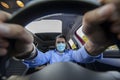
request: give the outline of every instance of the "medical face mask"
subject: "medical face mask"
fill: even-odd
[[[61,52],[63,52],[65,50],[66,46],[66,44],[64,43],[58,43],[56,46],[58,51]]]

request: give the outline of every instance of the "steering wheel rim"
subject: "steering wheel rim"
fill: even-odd
[[[50,65],[46,66],[45,68],[39,71],[25,77],[29,80],[117,80],[108,72],[109,73],[99,72],[95,72],[84,68],[75,63],[69,62],[59,62],[61,63],[57,63]]]
[[[88,11],[98,7],[100,5],[90,2],[85,1],[87,0],[69,0],[71,1],[65,0],[39,0],[41,1],[36,1],[29,4],[20,10],[13,14],[13,15],[8,22],[19,24],[23,26],[27,26],[25,25],[27,24],[33,20],[40,17],[51,14],[58,13],[64,13],[77,14],[82,15]]]
[[[23,26],[24,26],[33,20],[37,18],[39,17],[37,16],[41,17],[49,14],[58,13],[63,13],[78,14],[82,15],[86,12],[95,8],[99,6],[100,5],[98,5],[94,3],[90,3],[83,0],[73,0],[69,1],[61,0],[48,0],[44,1],[37,1],[34,3],[28,5],[24,8],[17,12],[18,13],[13,14],[13,16],[8,22],[22,25]],[[90,80],[90,77],[86,78],[85,79],[86,75],[85,76],[80,76],[77,74],[75,73],[79,73],[81,75],[80,72],[81,72],[80,70],[82,70],[82,72],[87,72],[88,72],[87,76],[91,76],[91,80],[97,80],[95,79],[99,80],[103,79],[108,80],[115,80],[112,76],[105,74],[100,73],[91,71],[86,69],[82,69],[83,68],[70,62],[65,62],[67,63],[60,63],[59,65],[59,63],[51,65],[48,66],[39,72],[35,73],[26,77],[30,78],[28,79],[31,80],[49,80],[47,79],[56,80],[67,80],[65,79],[69,80],[70,79],[67,77],[71,77],[69,75],[71,73],[70,70],[72,69],[74,70],[74,74],[78,75],[77,76],[75,80],[80,80],[78,79],[86,80]],[[54,77],[53,74],[55,75],[56,74],[60,76],[61,76],[64,72],[61,73],[58,72],[58,73],[55,73],[50,72],[50,74],[48,74],[49,70],[48,73],[46,70],[52,69],[52,66],[57,66],[55,65],[59,66],[61,66],[55,69],[58,70],[60,70],[62,66],[63,67],[67,67],[68,68],[64,68],[65,71],[68,71],[67,73],[65,72],[68,75],[66,75],[66,76],[59,78],[61,77]],[[98,74],[98,76],[96,77],[92,77],[94,76],[90,74],[92,73],[93,74]],[[42,77],[42,73],[46,74],[44,77],[43,75]],[[38,76],[38,74],[41,74],[41,75]],[[74,79],[71,76],[72,80]],[[35,12],[34,13],[34,14],[31,13]],[[69,69],[68,67],[66,66],[69,66]],[[76,67],[76,69],[73,68]],[[51,75],[52,74],[52,75],[53,76],[49,76]],[[32,19],[31,17],[32,15]],[[89,8],[86,8],[87,7]],[[104,78],[101,78],[102,77]]]

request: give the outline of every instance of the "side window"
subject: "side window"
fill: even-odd
[[[88,38],[86,37],[82,31],[82,25],[76,32],[77,35],[85,42],[87,42]]]
[[[75,50],[76,48],[77,50],[77,46],[71,38],[69,41],[69,43],[70,47]]]

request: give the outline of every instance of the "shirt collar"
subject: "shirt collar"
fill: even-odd
[[[65,48],[64,53],[67,53],[69,50],[70,49],[66,49]],[[57,49],[54,49],[55,52],[58,52]]]

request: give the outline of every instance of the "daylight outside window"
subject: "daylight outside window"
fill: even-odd
[[[62,31],[62,21],[60,20],[42,20],[38,21],[34,21],[30,23],[26,26],[26,30],[27,29],[33,33],[50,33],[48,32],[52,33],[56,33],[54,32],[61,33]]]

